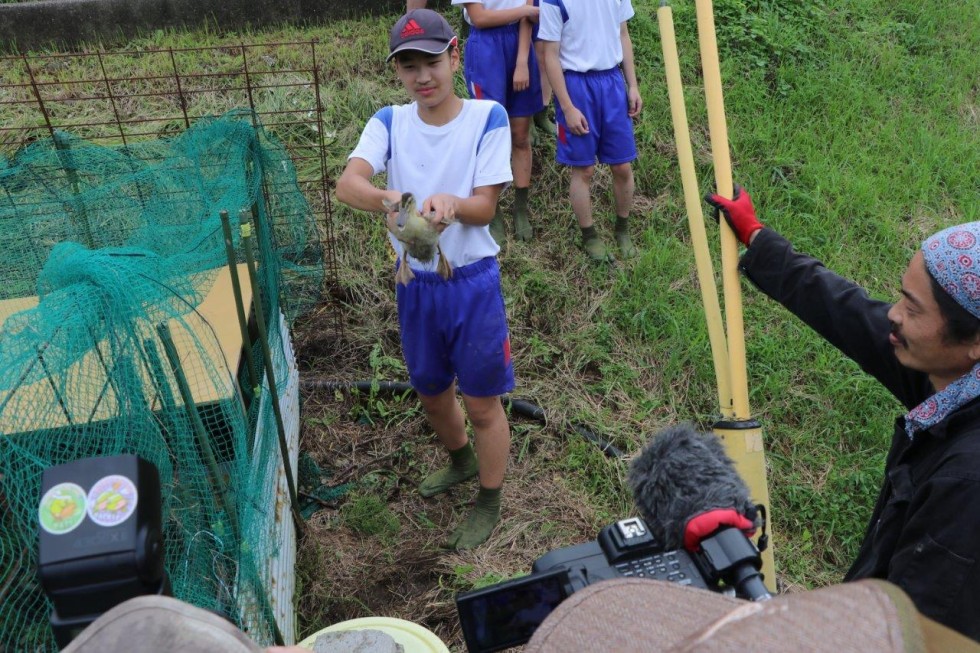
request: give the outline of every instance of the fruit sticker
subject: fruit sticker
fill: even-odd
[[[39,508],[39,522],[42,529],[51,534],[56,535],[64,534],[73,530],[84,520],[86,512],[86,495],[84,489],[73,483],[61,483],[49,489],[42,497]]]
[[[135,486],[131,480],[123,476],[117,475],[112,475],[101,478],[88,492],[88,515],[97,525],[109,527],[120,524],[130,517],[134,512],[138,498]]]

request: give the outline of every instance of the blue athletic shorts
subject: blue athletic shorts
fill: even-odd
[[[498,266],[495,257],[487,257],[469,265],[454,269],[452,279],[444,280],[437,273],[413,270],[415,278],[406,285],[395,284],[402,345],[411,384],[422,395],[436,395],[446,390],[456,378],[461,393],[475,397],[497,396],[512,391],[515,384],[506,316]]]
[[[516,23],[499,27],[486,29],[472,28],[465,45],[464,60],[464,76],[471,97],[475,99],[492,99],[503,105],[510,117],[531,116],[543,108],[540,74],[533,46],[529,47],[528,65],[529,87],[523,91],[515,92],[513,88],[513,75],[515,71],[520,27]]]
[[[628,104],[627,89],[621,71],[617,68],[607,70],[582,73],[566,70],[564,74],[567,89],[572,103],[584,114],[589,126],[589,133],[580,136],[572,134],[568,129],[564,114],[559,104],[555,102],[558,133],[555,159],[562,164],[581,167],[593,165],[597,158],[600,163],[612,165],[634,161],[637,157],[632,121],[628,114]]]

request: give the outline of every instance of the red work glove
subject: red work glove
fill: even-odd
[[[719,220],[718,211],[724,213],[727,222],[734,232],[736,236],[745,246],[749,246],[752,235],[764,227],[757,219],[751,198],[747,192],[739,186],[734,185],[734,197],[730,200],[717,194],[709,194],[705,196],[704,200],[715,208],[715,221]]]

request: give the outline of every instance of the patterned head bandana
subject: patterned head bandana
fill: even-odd
[[[973,222],[948,228],[935,234],[924,241],[921,246],[927,270],[945,291],[961,306],[974,316],[980,319],[980,222]],[[972,370],[929,398],[906,414],[905,430],[911,439],[916,433],[928,429],[943,420],[954,411],[980,396],[980,362]]]
[[[925,240],[921,247],[928,272],[955,301],[974,316],[980,319],[980,222],[972,222],[951,227],[937,233]]]

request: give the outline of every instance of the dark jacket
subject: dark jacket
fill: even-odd
[[[911,441],[904,430],[904,415],[897,418],[885,469],[885,479],[857,558],[845,577],[845,581],[871,577],[889,580],[905,590],[922,613],[980,642],[980,531],[980,401],[975,400]],[[818,260],[796,253],[788,241],[772,230],[762,229],[741,261],[740,269],[764,293],[779,302],[885,386],[909,410],[935,393],[927,375],[901,366],[888,340],[890,326],[886,315],[891,304],[871,299],[861,287],[827,270]]]

